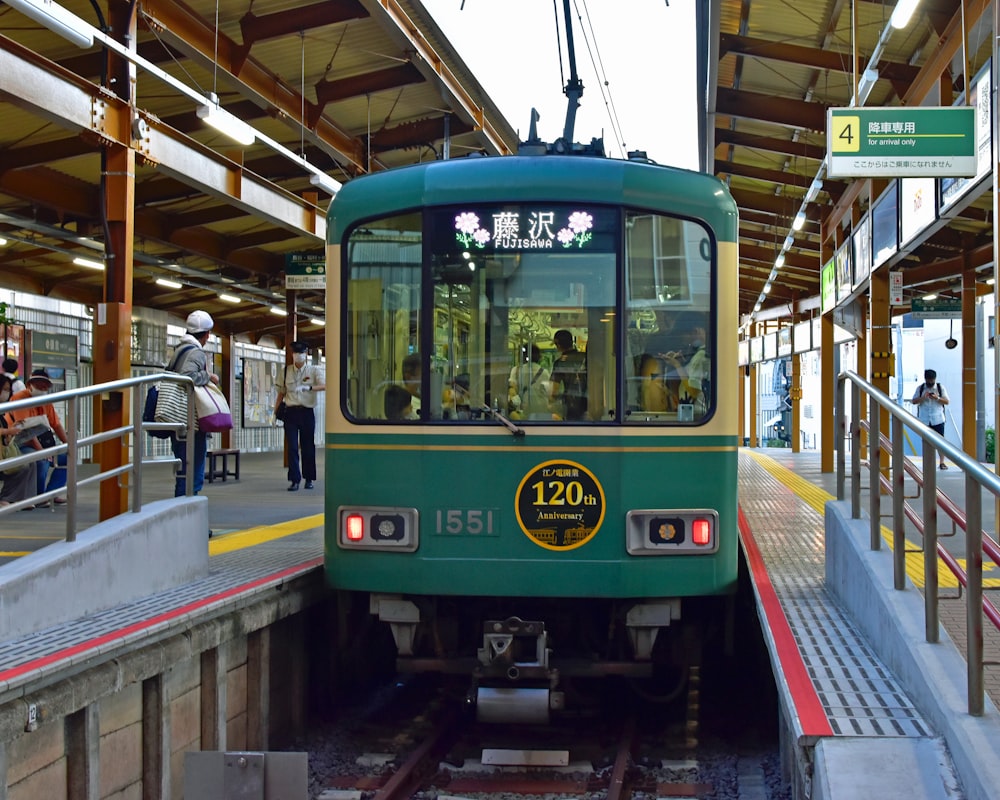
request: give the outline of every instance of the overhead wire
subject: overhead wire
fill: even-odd
[[[599,88],[617,145],[619,149],[619,155],[624,156],[625,143],[623,134],[611,94],[611,88],[604,68],[586,0],[580,0],[586,13],[586,27],[580,9],[580,4],[578,0],[574,0],[573,4],[576,11],[593,69],[598,79]],[[589,26],[589,36],[587,30]]]

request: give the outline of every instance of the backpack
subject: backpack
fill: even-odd
[[[142,422],[155,422],[155,415],[158,397],[158,388],[154,383],[147,391],[144,403],[142,418]],[[181,356],[194,347],[194,345],[188,345],[176,352],[166,368],[166,371],[175,371],[176,365],[180,362]],[[170,430],[146,430],[147,434],[152,437],[159,439],[169,439],[174,432]]]

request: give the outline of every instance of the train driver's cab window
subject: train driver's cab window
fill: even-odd
[[[353,230],[347,241],[346,311],[341,322],[346,348],[344,367],[347,393],[346,404],[349,415],[358,420],[416,421],[421,414],[421,359],[420,352],[423,245],[421,214],[413,213],[371,222]]]
[[[348,415],[363,422],[462,424],[496,424],[496,412],[520,424],[699,424],[713,411],[713,285],[715,246],[708,230],[695,222],[614,207],[552,203],[496,204],[439,207],[368,222],[348,234],[343,332]]]
[[[707,229],[694,222],[646,213],[628,212],[625,219],[626,331],[625,362],[626,385],[625,389],[626,423],[646,423],[697,424],[710,414],[715,401],[712,393],[715,343],[712,336],[712,306],[715,247]]]
[[[346,247],[346,303],[342,323],[346,345],[347,411],[355,421],[495,425],[494,411],[521,423],[588,423],[614,421],[618,356],[616,318],[621,209],[548,203],[479,205],[439,208],[373,221],[349,232]]]

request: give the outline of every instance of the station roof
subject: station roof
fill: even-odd
[[[708,36],[717,50],[709,58],[709,111],[706,140],[707,169],[727,182],[740,208],[740,312],[748,316],[760,301],[756,320],[790,319],[795,312],[807,315],[818,309],[819,270],[889,184],[885,179],[831,179],[824,171],[827,109],[851,106],[857,79],[863,99],[868,81],[861,81],[867,69],[878,72],[864,102],[865,106],[948,106],[957,101],[966,104],[965,88],[991,56],[992,7],[980,0],[957,0],[919,0],[908,26],[897,30],[889,25],[896,3],[855,0],[722,0]],[[988,186],[951,220],[938,226],[920,244],[907,247],[888,264],[903,271],[905,300],[933,292],[947,295],[958,291],[964,269],[978,270],[981,283],[989,276],[985,268],[992,265],[992,195]],[[774,265],[789,234],[794,238],[779,270]],[[817,177],[823,184],[812,202],[804,202]],[[806,220],[800,231],[792,229],[795,218],[804,207]],[[770,294],[762,294],[770,279]]]
[[[367,172],[438,158],[447,137],[451,154],[516,152],[517,136],[420,3],[407,0],[277,0],[259,4],[238,0],[188,5],[177,0],[141,0],[136,5],[136,57],[109,60],[99,38],[88,44],[90,32],[122,27],[120,19],[96,17],[98,6],[127,11],[128,3],[92,4],[85,0],[59,0],[72,15],[63,36],[28,16],[13,1],[0,7],[0,218],[0,287],[95,305],[104,300],[105,273],[73,262],[74,256],[103,262],[106,231],[102,213],[102,143],[136,143],[133,306],[166,310],[182,319],[195,307],[211,312],[218,332],[247,333],[255,342],[270,334],[282,342],[287,324],[269,308],[285,304],[284,272],[286,253],[323,253],[329,192],[309,181],[319,172],[342,182]],[[243,147],[202,120],[210,93],[217,95],[221,107],[256,129],[255,143]],[[307,320],[325,317],[323,292],[297,291],[303,338],[322,338],[322,330]],[[127,102],[115,94],[129,84],[140,114],[132,120]],[[244,300],[236,306],[219,300],[220,290]],[[157,278],[180,284],[180,289],[156,284]]]
[[[515,152],[518,137],[418,0],[231,0],[189,5],[179,0],[138,0],[134,51],[126,61],[101,44],[101,31],[122,28],[118,17],[97,18],[96,7],[123,15],[129,4],[62,0],[72,17],[59,34],[22,12],[30,0],[11,0],[0,8],[0,233],[0,287],[95,305],[105,299],[106,273],[73,263],[74,256],[100,261],[117,221],[106,227],[102,207],[119,208],[122,198],[103,198],[101,187],[104,143],[132,144],[136,151],[133,306],[165,310],[181,319],[195,307],[212,312],[219,331],[282,342],[288,325],[268,307],[285,305],[283,274],[289,253],[322,253],[329,195],[317,172],[342,182],[371,171],[438,158],[448,140],[451,154]],[[865,105],[950,105],[991,55],[991,15],[984,0],[950,0],[920,0],[910,25],[898,32],[887,27],[895,4],[857,0],[699,0],[707,102],[704,124],[706,169],[727,182],[740,207],[740,313],[773,320],[818,307],[820,266],[886,185],[886,181],[836,180],[823,175],[826,109],[850,105],[855,81],[870,66],[879,71]],[[991,195],[987,190],[919,245],[897,256],[909,295],[953,290],[964,270],[992,264]],[[221,107],[254,127],[255,143],[243,147],[205,123],[210,93]],[[298,291],[300,337],[320,340],[323,331],[308,319],[323,316],[323,292]],[[817,176],[823,187],[805,207],[807,223],[797,232],[791,226]],[[774,261],[790,233],[793,240],[778,271]],[[234,306],[218,298],[222,289],[244,301]],[[133,119],[126,98],[130,91],[140,112]]]

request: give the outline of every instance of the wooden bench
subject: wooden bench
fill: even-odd
[[[226,482],[227,476],[231,475],[238,481],[240,476],[240,449],[214,449],[207,452],[207,458],[206,479],[212,483],[217,477]],[[233,457],[234,470],[229,469],[229,456]]]

